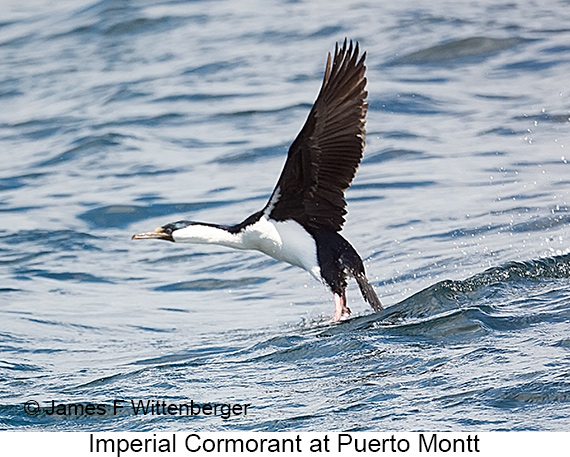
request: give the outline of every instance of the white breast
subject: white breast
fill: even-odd
[[[276,222],[268,219],[263,215],[260,220],[245,229],[242,235],[242,240],[246,249],[253,249],[264,253],[278,260],[286,262],[304,269],[313,275],[316,279],[321,280],[320,269],[318,265],[315,241],[311,235],[307,233],[301,225],[294,221]]]

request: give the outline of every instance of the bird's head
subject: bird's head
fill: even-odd
[[[187,221],[177,221],[179,222],[170,223],[156,229],[152,232],[148,232],[136,234],[133,235],[131,239],[155,239],[176,242],[176,232],[183,229],[196,224],[195,222]]]

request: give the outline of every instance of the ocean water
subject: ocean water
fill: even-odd
[[[0,4],[0,380],[0,428],[10,430],[146,431],[150,430],[259,431],[568,430],[570,411],[570,7],[569,1],[470,2],[364,1],[118,1],[55,2],[37,0]],[[368,275],[387,309],[372,314],[352,282],[347,293],[353,317],[334,325],[332,295],[305,272],[253,252],[238,252],[218,247],[130,241],[130,235],[182,219],[234,224],[264,206],[281,170],[289,145],[300,129],[320,86],[327,53],[346,37],[357,40],[367,53],[369,104],[367,145],[363,163],[347,196],[349,213],[344,233],[365,260]],[[153,405],[238,405],[230,414],[160,414],[147,408]]]

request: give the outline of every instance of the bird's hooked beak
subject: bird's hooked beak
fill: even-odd
[[[158,227],[154,232],[148,232],[144,233],[134,234],[131,239],[133,240],[138,239],[156,239],[175,242],[171,233],[167,233],[162,227]]]

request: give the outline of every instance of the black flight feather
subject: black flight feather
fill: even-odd
[[[359,46],[345,40],[341,49],[336,45],[333,59],[329,52],[322,86],[315,102],[301,131],[291,146],[281,175],[265,210],[269,212],[269,217],[277,221],[292,219],[307,228],[322,228],[337,232],[341,230],[345,221],[346,205],[344,192],[350,186],[362,158],[365,140],[365,121],[368,105],[366,101],[365,53],[359,58]]]

